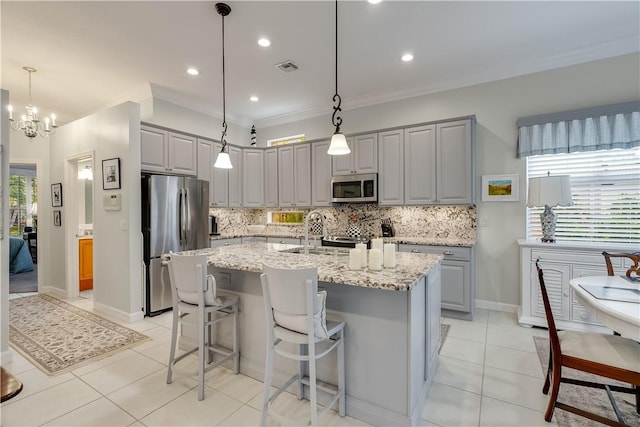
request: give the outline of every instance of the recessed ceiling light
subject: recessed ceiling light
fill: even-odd
[[[414,58],[413,54],[409,53],[406,53],[402,55],[401,60],[405,62],[408,62],[413,60]]]
[[[199,74],[199,73],[198,69],[194,68],[195,67],[191,67],[187,69],[187,73],[194,76]]]
[[[258,44],[263,47],[267,47],[271,45],[271,43],[269,39],[265,38],[261,38],[258,40]]]
[[[383,0],[369,0],[367,1],[371,4],[377,4],[381,2]]]
[[[259,101],[259,98],[256,96],[250,96],[250,101],[255,102]]]

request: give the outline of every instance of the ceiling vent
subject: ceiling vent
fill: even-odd
[[[289,60],[282,62],[275,65],[275,67],[285,72],[291,72],[297,70],[298,70],[299,67],[290,60]]]

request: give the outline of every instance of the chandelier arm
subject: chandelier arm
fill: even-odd
[[[336,132],[339,132],[342,122],[342,118],[337,114],[342,111],[341,109],[341,97],[338,92],[338,0],[336,0],[335,3],[335,93],[333,97],[333,101],[335,105],[333,106],[332,123],[336,128]]]

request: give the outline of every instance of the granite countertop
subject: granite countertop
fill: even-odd
[[[455,247],[473,247],[476,243],[475,239],[446,238],[432,237],[407,237],[397,236],[395,237],[383,237],[384,243],[390,243],[416,245],[446,246]],[[210,240],[217,240],[246,237],[260,237],[283,238],[295,238],[304,239],[304,235],[264,234],[266,233],[261,233],[257,234],[231,234],[211,235]]]
[[[347,285],[395,291],[408,291],[443,258],[439,255],[402,252],[396,252],[396,268],[376,271],[365,269],[353,271],[349,269],[349,260],[348,251],[336,249],[335,253],[309,255],[287,252],[282,252],[302,247],[295,245],[256,242],[252,243],[214,248],[208,248],[181,252],[181,254],[190,254],[207,255],[208,264],[220,268],[262,273],[262,262],[275,267],[292,268],[318,267],[319,281]]]

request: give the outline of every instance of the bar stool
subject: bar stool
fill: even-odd
[[[261,280],[266,312],[267,332],[267,341],[264,392],[261,420],[261,426],[266,425],[269,407],[279,395],[295,382],[299,382],[298,399],[303,399],[304,385],[308,385],[310,390],[310,425],[317,425],[318,419],[338,400],[339,416],[345,416],[344,320],[336,319],[326,320],[326,290],[318,291],[318,277],[317,268],[293,269],[280,269],[263,264]],[[270,396],[272,378],[274,351],[282,356],[299,362],[299,371]],[[337,348],[338,380],[338,387],[318,386],[316,378],[316,361],[331,352]],[[330,401],[319,414],[317,410],[317,389],[330,393]],[[289,343],[297,345],[299,351],[295,353],[283,348],[282,343]],[[316,344],[330,342],[329,346],[316,353]],[[278,414],[272,413],[275,418],[285,422],[290,421]],[[308,376],[303,375],[305,361],[308,366]]]
[[[234,363],[233,371],[236,375],[239,371],[239,353],[238,346],[239,342],[237,320],[239,299],[237,295],[225,294],[217,294],[215,278],[211,275],[207,275],[207,260],[205,255],[179,255],[175,253],[170,253],[170,258],[167,262],[172,291],[173,307],[173,318],[170,353],[167,378],[167,384],[172,383],[172,376],[176,363],[193,353],[198,352],[198,400],[204,400],[204,374],[233,357]],[[179,322],[182,326],[183,318],[189,314],[196,318],[198,346],[175,358]],[[233,349],[227,349],[214,344],[212,337],[212,326],[226,319],[233,319]],[[222,355],[221,359],[213,364],[213,352]],[[196,373],[184,373],[190,376]]]

